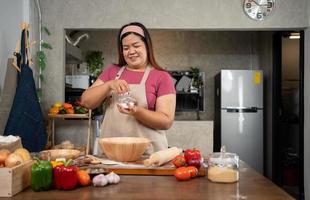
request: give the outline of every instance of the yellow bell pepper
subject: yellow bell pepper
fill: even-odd
[[[64,162],[60,161],[50,161],[52,165],[53,169],[54,168],[57,166],[65,165],[64,164]]]
[[[52,106],[58,108],[62,107],[62,103],[61,102],[57,102]]]
[[[58,114],[59,112],[59,108],[55,107],[52,107],[49,111],[50,114]]]

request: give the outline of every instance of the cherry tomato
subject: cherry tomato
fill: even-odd
[[[188,168],[187,166],[187,170],[189,170],[191,177],[192,178],[197,176],[198,174],[198,169],[197,168],[193,166],[189,166]]]
[[[188,167],[180,167],[176,169],[174,173],[174,177],[175,176],[177,180],[181,181],[185,181],[190,179],[191,177],[190,169],[189,171],[187,168]]]
[[[181,167],[186,165],[186,161],[183,155],[179,155],[175,157],[172,162],[176,168]]]

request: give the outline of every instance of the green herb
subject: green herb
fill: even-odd
[[[39,81],[44,82],[45,78],[44,76],[44,72],[46,65],[46,55],[44,50],[43,49],[46,49],[51,50],[52,48],[51,44],[45,41],[40,41],[39,44],[39,49],[42,49],[37,52],[37,57],[36,57],[38,69],[39,69]],[[43,95],[42,88],[37,88],[37,95],[39,99],[39,102],[41,102]],[[42,26],[42,31],[48,35],[49,36],[51,35],[50,31],[44,26],[43,28]]]

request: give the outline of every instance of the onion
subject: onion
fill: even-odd
[[[28,150],[24,148],[19,148],[15,150],[14,153],[20,155],[23,159],[24,162],[31,160],[31,158],[30,154]]]
[[[13,153],[9,155],[5,161],[5,167],[9,167],[10,168],[18,165],[23,163],[23,159],[20,155]]]
[[[6,158],[9,156],[10,152],[9,150],[5,149],[1,149],[0,152],[0,166],[3,165],[4,165]]]

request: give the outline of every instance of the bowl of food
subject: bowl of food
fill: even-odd
[[[113,137],[109,138],[100,138],[98,141],[100,148],[109,159],[117,161],[126,162],[137,161],[146,150],[147,148],[150,144],[151,143],[149,139],[140,137]]]

